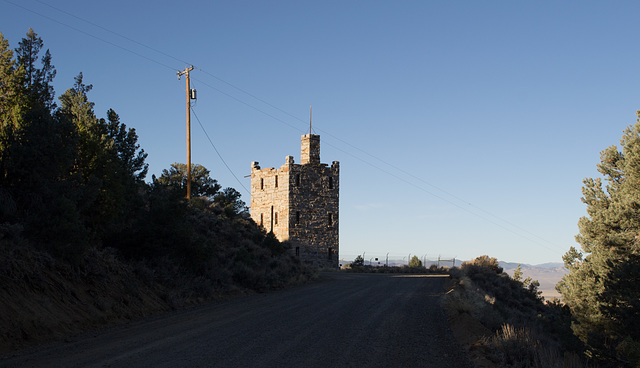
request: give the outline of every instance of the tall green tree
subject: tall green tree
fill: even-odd
[[[147,155],[140,147],[135,129],[131,129],[121,122],[117,113],[111,109],[107,112],[107,119],[98,119],[94,112],[94,103],[89,100],[88,95],[93,86],[84,84],[82,72],[75,79],[74,87],[68,90],[60,97],[61,107],[58,112],[60,119],[70,121],[76,129],[78,140],[77,158],[73,168],[73,174],[85,193],[82,210],[87,224],[98,238],[115,229],[121,229],[124,223],[129,223],[132,215],[140,205],[139,190],[144,185],[143,181],[148,171],[148,166],[145,162]]]
[[[51,84],[56,74],[55,68],[51,63],[52,56],[47,48],[41,58],[40,53],[44,45],[43,41],[31,27],[24,38],[19,42],[19,47],[15,49],[18,63],[24,67],[25,72],[24,85],[27,90],[32,102],[51,111],[57,107],[54,101],[54,90]],[[40,58],[41,67],[38,67],[37,62]]]
[[[640,163],[640,111],[637,111],[638,122],[626,129],[620,142],[620,147],[611,146],[601,152],[601,158],[597,168],[604,178],[588,178],[584,180],[582,201],[586,205],[587,215],[579,219],[579,233],[576,237],[580,250],[573,247],[562,257],[569,272],[556,287],[571,310],[575,320],[572,327],[575,333],[587,346],[592,357],[611,361],[640,363],[640,283]]]
[[[24,121],[23,117],[27,109],[26,96],[23,86],[24,70],[14,59],[13,51],[9,47],[9,43],[0,32],[0,183],[6,184],[9,155],[10,146],[15,143],[16,137],[16,133],[21,127]]]
[[[126,177],[134,180],[140,182],[144,180],[148,172],[148,166],[145,162],[147,155],[138,143],[138,136],[134,128],[128,128],[125,124],[121,123],[120,118],[114,109],[107,110],[107,120],[100,118],[100,124],[104,129],[109,140],[108,147],[112,155],[118,161],[118,172]]]
[[[2,124],[3,134],[6,134],[5,128],[13,127],[17,126],[19,120],[25,112],[26,108],[25,92],[23,86],[24,72],[24,68],[15,61],[13,52],[9,47],[9,43],[0,31],[0,123]],[[3,141],[0,142],[0,151],[4,146],[1,145]]]
[[[53,90],[49,88],[54,74],[50,61],[50,55],[46,57],[45,66],[39,69],[34,66],[43,43],[31,30],[16,52],[19,60],[14,60],[7,41],[0,37],[0,185],[3,202],[12,204],[8,212],[4,206],[1,212],[4,221],[16,222],[25,228],[24,234],[37,243],[64,255],[79,254],[78,249],[86,240],[85,233],[77,206],[74,184],[69,181],[69,173],[75,161],[75,128],[65,120],[59,120],[51,114]],[[48,86],[45,93],[33,94],[39,84]],[[32,67],[28,76],[25,67]]]
[[[217,194],[221,187],[216,180],[210,177],[210,171],[203,166],[198,164],[191,164],[191,195],[194,197],[207,197],[212,198]],[[182,193],[186,196],[187,180],[187,165],[182,163],[173,163],[168,170],[164,169],[158,181],[159,183]]]

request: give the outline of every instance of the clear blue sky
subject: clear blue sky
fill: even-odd
[[[299,162],[301,136],[308,127],[309,105],[313,106],[313,130],[321,136],[321,161],[341,161],[340,257],[348,260],[366,251],[365,257],[403,258],[409,255],[466,259],[485,254],[507,261],[527,263],[561,262],[561,256],[574,242],[578,219],[587,213],[580,199],[583,178],[595,176],[600,151],[618,142],[626,126],[635,123],[635,111],[640,108],[639,2],[475,1],[152,1],[0,0],[0,30],[14,49],[30,26],[42,37],[58,72],[55,82],[57,97],[72,84],[79,71],[94,88],[90,94],[100,118],[112,107],[127,126],[136,128],[150,165],[150,177],[175,162],[186,162],[186,117],[184,79],[178,82],[176,72],[193,63],[193,87],[199,91],[194,111],[231,170],[248,189],[251,161],[259,161],[263,167],[279,167],[290,154]],[[203,164],[222,185],[238,188],[249,203],[249,196],[223,164],[193,116],[192,162]]]

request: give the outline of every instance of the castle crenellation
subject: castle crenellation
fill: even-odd
[[[284,165],[279,168],[261,168],[258,162],[252,162],[251,181],[251,218],[268,231],[272,231],[280,241],[290,241],[292,248],[292,253],[306,263],[319,266],[337,268],[339,248],[339,162],[334,160],[331,166],[320,162],[320,135],[308,134],[301,137],[301,164],[295,164],[293,156],[286,156]]]

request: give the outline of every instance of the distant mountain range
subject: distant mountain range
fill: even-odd
[[[560,262],[552,262],[534,265],[527,264],[523,263],[509,262],[499,261],[499,265],[505,270],[515,269],[519,264],[522,269],[529,268],[553,269],[558,268],[564,268],[564,264]]]
[[[554,262],[535,265],[520,264],[523,275],[524,278],[529,277],[540,282],[539,290],[542,292],[545,299],[550,299],[554,297],[560,297],[560,294],[555,290],[555,286],[568,271],[565,267],[563,263]],[[499,264],[505,272],[512,276],[519,263],[499,261]]]

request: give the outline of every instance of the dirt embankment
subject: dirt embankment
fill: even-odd
[[[480,368],[493,368],[497,366],[490,361],[483,355],[472,347],[480,341],[493,335],[493,332],[487,328],[477,319],[469,313],[460,313],[450,309],[445,302],[443,306],[447,315],[450,328],[454,337],[476,366]],[[456,284],[452,279],[448,279],[444,286],[447,293],[453,292]]]
[[[90,250],[82,261],[81,266],[75,267],[56,260],[46,253],[36,251],[30,248],[0,248],[0,353],[5,353],[47,341],[66,337],[77,333],[171,309],[177,306],[178,300],[174,295],[157,284],[142,281],[140,276],[133,271],[132,267],[118,260],[114,254],[107,251]]]

